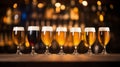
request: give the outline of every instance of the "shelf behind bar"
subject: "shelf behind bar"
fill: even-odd
[[[75,55],[70,54],[62,55],[53,54],[49,55],[39,54],[35,55],[25,54],[21,55],[11,54],[0,54],[0,62],[102,62],[106,61],[104,62],[108,61],[106,62],[120,61],[120,54],[115,54],[101,55],[102,54],[94,55],[89,55],[85,54]]]

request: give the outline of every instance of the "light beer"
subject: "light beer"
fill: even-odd
[[[100,43],[104,46],[106,46],[108,43],[110,39],[110,32],[108,31],[110,31],[108,27],[100,27],[98,31],[98,39]]]
[[[96,32],[94,27],[86,27],[85,30],[85,42],[88,44],[89,48],[87,54],[91,54],[90,55],[92,54],[91,47],[94,43],[96,39],[96,33],[94,32]]]
[[[25,36],[24,27],[13,27],[13,31],[12,35],[14,43],[17,45],[17,50],[16,54],[17,54],[21,55],[22,53],[20,51],[20,47],[25,41]]]
[[[13,37],[13,40],[16,45],[22,45],[24,43],[25,39],[25,35],[24,28],[22,27],[14,27],[13,30],[13,35],[12,33]]]
[[[95,28],[93,28],[89,27],[91,28],[85,28],[85,32],[86,38],[85,39],[88,45],[92,46],[96,39],[96,37]]]
[[[53,28],[49,26],[44,26],[42,27],[41,38],[42,40],[45,45],[50,46],[53,38],[52,34],[53,36],[52,32],[53,30]]]
[[[72,38],[74,46],[78,46],[81,40],[81,28],[71,28],[70,31],[71,34],[72,32]]]
[[[67,34],[66,36],[67,32],[67,28],[63,27],[57,27],[56,32],[56,41],[58,42],[60,46],[63,46],[66,41]]]

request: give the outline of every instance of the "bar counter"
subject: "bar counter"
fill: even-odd
[[[120,61],[120,54],[113,54],[103,55],[99,54],[93,55],[82,54],[78,55],[67,54],[63,55],[53,54],[49,55],[39,54],[35,55],[25,54],[21,55],[11,54],[0,54],[0,62],[105,62],[103,61],[107,62],[105,61],[109,62]]]

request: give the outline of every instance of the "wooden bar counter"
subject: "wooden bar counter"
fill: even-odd
[[[110,54],[106,55],[98,54],[93,55],[81,54],[77,55],[67,54],[63,55],[53,54],[48,55],[40,54],[35,55],[25,54],[21,55],[11,54],[0,54],[0,62],[105,62],[103,61],[107,62],[105,61],[109,62],[120,61],[120,54]]]

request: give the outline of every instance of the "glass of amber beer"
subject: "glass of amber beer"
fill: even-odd
[[[20,27],[16,26],[17,27],[13,27],[13,31],[12,35],[14,43],[17,45],[17,50],[16,54],[22,55],[22,53],[20,51],[20,47],[23,43],[24,45],[25,39],[25,34],[24,27]]]
[[[91,46],[93,45],[96,39],[96,32],[94,27],[86,27],[85,30],[85,41],[88,45],[89,48],[87,54],[92,54]]]
[[[98,40],[100,43],[104,48],[102,52],[102,54],[107,54],[106,47],[106,46],[110,40],[110,28],[108,27],[99,27],[98,32]]]
[[[38,42],[39,40],[39,36],[40,32],[38,31],[40,31],[39,26],[28,26],[28,29],[27,34],[28,40],[31,46],[32,46],[32,50],[31,53],[32,55],[37,54],[35,51],[35,46]]]
[[[72,34],[72,41],[75,49],[74,50],[73,54],[76,55],[80,53],[77,52],[77,48],[79,44],[81,41],[81,28],[79,27],[74,27],[70,28],[70,34]]]
[[[51,43],[53,39],[53,28],[50,26],[43,26],[42,29],[41,34],[41,38],[43,42],[46,46],[46,49],[45,54],[47,55],[51,54],[49,52],[49,46],[51,46]]]
[[[66,36],[67,32],[67,28],[65,27],[57,27],[56,32],[56,40],[60,46],[60,50],[59,54],[61,55],[65,54],[63,51],[63,47],[66,41],[67,34]]]

